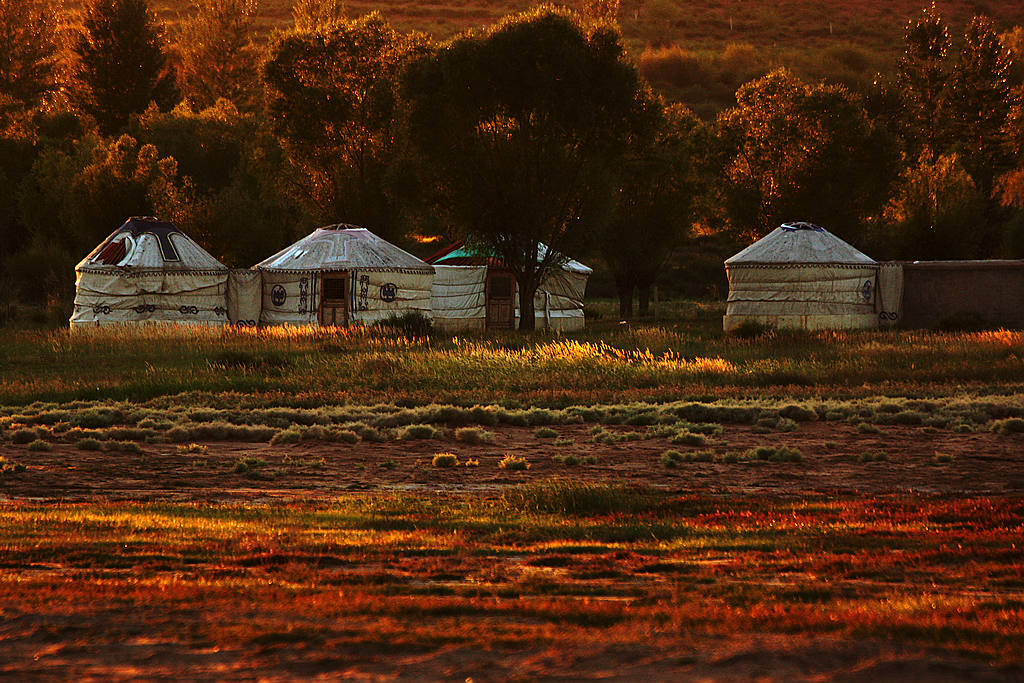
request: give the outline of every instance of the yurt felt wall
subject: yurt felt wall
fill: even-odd
[[[887,328],[896,326],[902,323],[904,287],[903,264],[896,262],[888,262],[880,264],[878,284],[877,303],[879,326]]]
[[[434,265],[435,275],[431,289],[431,303],[434,327],[443,331],[459,331],[485,328],[486,318],[486,305],[485,301],[487,266],[448,266]]]
[[[820,226],[799,222],[782,225],[724,262],[730,289],[723,324],[727,332],[749,321],[780,328],[823,329],[870,329],[878,326],[877,292],[879,264]]]
[[[229,274],[227,288],[228,318],[233,325],[256,327],[259,323],[262,306],[262,282],[260,272],[252,269],[232,269]]]
[[[866,329],[877,327],[878,321],[875,305],[877,267],[833,265],[802,265],[745,267],[735,266],[728,269],[729,292],[724,327],[727,332],[748,320],[781,328],[822,329]]]
[[[156,323],[221,325],[227,323],[227,291],[228,269],[173,225],[151,218],[131,218],[114,232],[76,266],[76,293],[71,321],[71,329],[115,323]]]
[[[585,325],[583,300],[589,272],[561,269],[556,269],[547,274],[538,289],[534,298],[534,303],[537,329],[570,331],[583,329]],[[520,318],[518,304],[518,287],[516,297],[516,321]]]
[[[583,298],[588,278],[593,272],[591,268],[571,259],[566,259],[560,266],[549,271],[539,286],[534,299],[537,329],[564,330],[574,330],[583,329],[585,323]],[[456,266],[475,266],[489,268],[491,274],[503,273],[509,274],[502,259],[485,247],[468,245],[460,242],[446,248],[428,259],[436,268]],[[486,325],[487,313],[486,282],[481,284],[479,305],[476,298],[467,299],[467,308],[460,316],[468,320],[479,318],[480,325]],[[435,318],[440,311],[441,317],[452,319],[459,317],[453,309],[454,301],[441,305],[436,295],[444,289],[446,285],[437,285],[435,289]],[[515,289],[513,314],[516,326],[520,317],[518,287]],[[538,244],[538,258],[542,259],[547,253],[546,245]],[[455,277],[438,275],[437,278]],[[442,326],[448,323],[434,323]]]
[[[348,319],[350,323],[368,325],[382,320],[412,312],[421,314],[428,318],[432,317],[431,300],[432,274],[350,270],[348,274]],[[318,315],[323,289],[321,272],[285,272],[263,271],[261,323],[267,325],[314,325],[319,323]]]
[[[322,227],[255,266],[263,274],[263,289],[261,323],[269,325],[286,324],[297,325],[320,324],[322,308],[324,324],[372,324],[380,320],[413,312],[431,318],[431,286],[434,276],[433,267],[365,229],[346,225]],[[347,290],[342,294],[341,278],[345,278]]]

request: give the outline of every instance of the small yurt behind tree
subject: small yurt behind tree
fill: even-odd
[[[783,224],[763,238],[725,261],[729,292],[723,324],[726,331],[732,330],[748,321],[777,328],[818,329],[867,329],[878,327],[877,293],[878,263],[852,246],[818,226],[803,222]]]
[[[508,329],[516,327],[520,316],[517,285],[514,275],[501,258],[486,247],[457,242],[429,257],[426,261],[434,266],[437,273],[432,293],[435,326],[448,331],[475,329]],[[591,268],[575,260],[565,258],[546,273],[534,295],[536,329],[567,331],[581,330],[585,327],[584,296],[588,279],[593,272]],[[538,243],[538,261],[548,252],[546,245]]]
[[[372,324],[378,321],[411,313],[431,318],[431,287],[434,276],[434,267],[363,228],[340,224],[321,228],[255,266],[262,276],[263,297],[260,321],[265,325],[323,325]]]
[[[117,323],[153,322],[158,323],[222,325],[227,323],[227,285],[230,270],[171,223],[148,217],[133,217],[128,220],[76,266],[76,293],[70,325],[74,329]]]

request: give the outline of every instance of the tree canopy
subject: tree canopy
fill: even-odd
[[[611,212],[617,169],[631,135],[642,135],[653,126],[655,108],[633,65],[625,59],[619,34],[607,24],[586,28],[567,11],[547,6],[509,18],[485,33],[464,35],[412,63],[405,75],[403,91],[408,103],[408,135],[413,147],[421,156],[436,200],[459,229],[498,253],[518,281],[521,328],[534,328],[534,294],[546,271],[566,255],[583,248],[606,223]],[[538,251],[540,242],[550,247],[544,255]]]

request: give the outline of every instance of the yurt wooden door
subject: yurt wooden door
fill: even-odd
[[[322,275],[321,286],[321,300],[319,310],[319,323],[324,326],[342,326],[347,324],[348,318],[348,273],[332,273]]]
[[[490,329],[508,329],[514,327],[514,303],[515,281],[511,274],[506,272],[489,273],[486,285],[486,300],[487,322],[486,327]]]

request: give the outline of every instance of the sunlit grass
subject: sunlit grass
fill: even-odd
[[[264,330],[199,328],[186,332],[164,328],[120,329],[70,334],[66,331],[0,331],[0,403],[107,398],[139,400],[193,391],[226,392],[303,397],[310,401],[402,401],[413,405],[437,400],[483,402],[494,396],[535,405],[707,396],[856,394],[947,394],[958,385],[974,391],[1019,385],[1024,379],[1024,332],[1002,330],[972,333],[882,332],[770,333],[754,339],[733,339],[706,325],[680,323],[654,326],[598,328],[567,336],[543,334],[408,338],[392,332],[355,327],[323,330],[305,327],[286,327]]]

